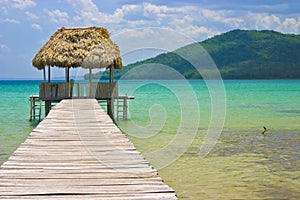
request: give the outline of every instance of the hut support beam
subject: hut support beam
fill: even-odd
[[[109,83],[109,94],[110,98],[108,99],[107,106],[108,113],[112,120],[114,120],[114,101],[112,93],[113,93],[113,88],[112,84],[113,80],[113,68],[112,66],[108,69],[110,70]]]
[[[48,75],[47,73],[48,77],[48,82],[50,82],[50,66],[48,66]]]
[[[43,77],[45,83],[46,81],[46,71],[44,66],[43,71]]]
[[[69,67],[66,67],[65,70],[66,83],[69,83]]]
[[[89,91],[89,96],[91,97],[92,96],[91,92],[92,94],[92,68],[89,68],[89,86],[90,84]]]
[[[92,83],[92,68],[89,68],[89,82]]]
[[[50,100],[46,100],[45,103],[45,118],[47,116],[51,109],[51,101]]]
[[[109,81],[110,83],[114,81],[113,78],[114,80],[114,74],[113,67],[110,67],[110,72]]]
[[[65,73],[66,85],[66,89],[65,93],[66,91],[65,96],[68,96],[69,92],[69,88],[70,90],[69,85],[69,67],[66,67],[65,69]]]

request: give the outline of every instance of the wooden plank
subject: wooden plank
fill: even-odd
[[[76,194],[60,195],[56,195],[52,194],[46,195],[26,196],[6,196],[2,198],[4,199],[36,199],[40,200],[40,199],[44,200],[63,199],[89,199],[108,200],[106,199],[113,200],[169,200],[176,199],[178,198],[174,198],[174,195],[170,193],[157,194],[145,193],[144,194],[138,193],[140,194],[136,194],[124,195],[125,194],[118,195],[116,194],[112,195],[108,194],[104,195],[94,194],[80,194],[74,195]]]
[[[26,141],[21,144],[20,146],[0,168],[0,199],[119,199],[177,199],[174,190],[165,184],[163,182],[156,169],[150,166],[149,162],[138,152],[134,146],[117,127],[94,99],[79,99],[75,100],[63,100],[52,109],[48,115],[29,135]]]

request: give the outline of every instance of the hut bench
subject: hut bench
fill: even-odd
[[[63,82],[61,83],[45,82],[41,82],[39,88],[40,88],[39,95],[40,99],[44,101],[59,101],[63,99],[78,98],[94,98],[98,100],[106,100],[119,97],[118,96],[118,85],[116,82],[110,83],[101,82],[97,83],[75,83],[71,84],[70,82],[68,83]]]

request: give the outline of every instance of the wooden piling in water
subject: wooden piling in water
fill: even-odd
[[[47,116],[30,134],[27,139],[11,156],[0,168],[0,199],[115,199],[125,200],[130,199],[177,199],[174,190],[165,184],[154,168],[150,166],[149,162],[137,151],[133,145],[112,121],[105,111],[101,108],[95,99],[71,99],[67,100],[63,100],[52,109]]]

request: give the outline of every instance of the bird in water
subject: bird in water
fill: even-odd
[[[268,131],[271,129],[267,129],[265,126],[263,127],[264,129],[262,132],[263,135]]]

